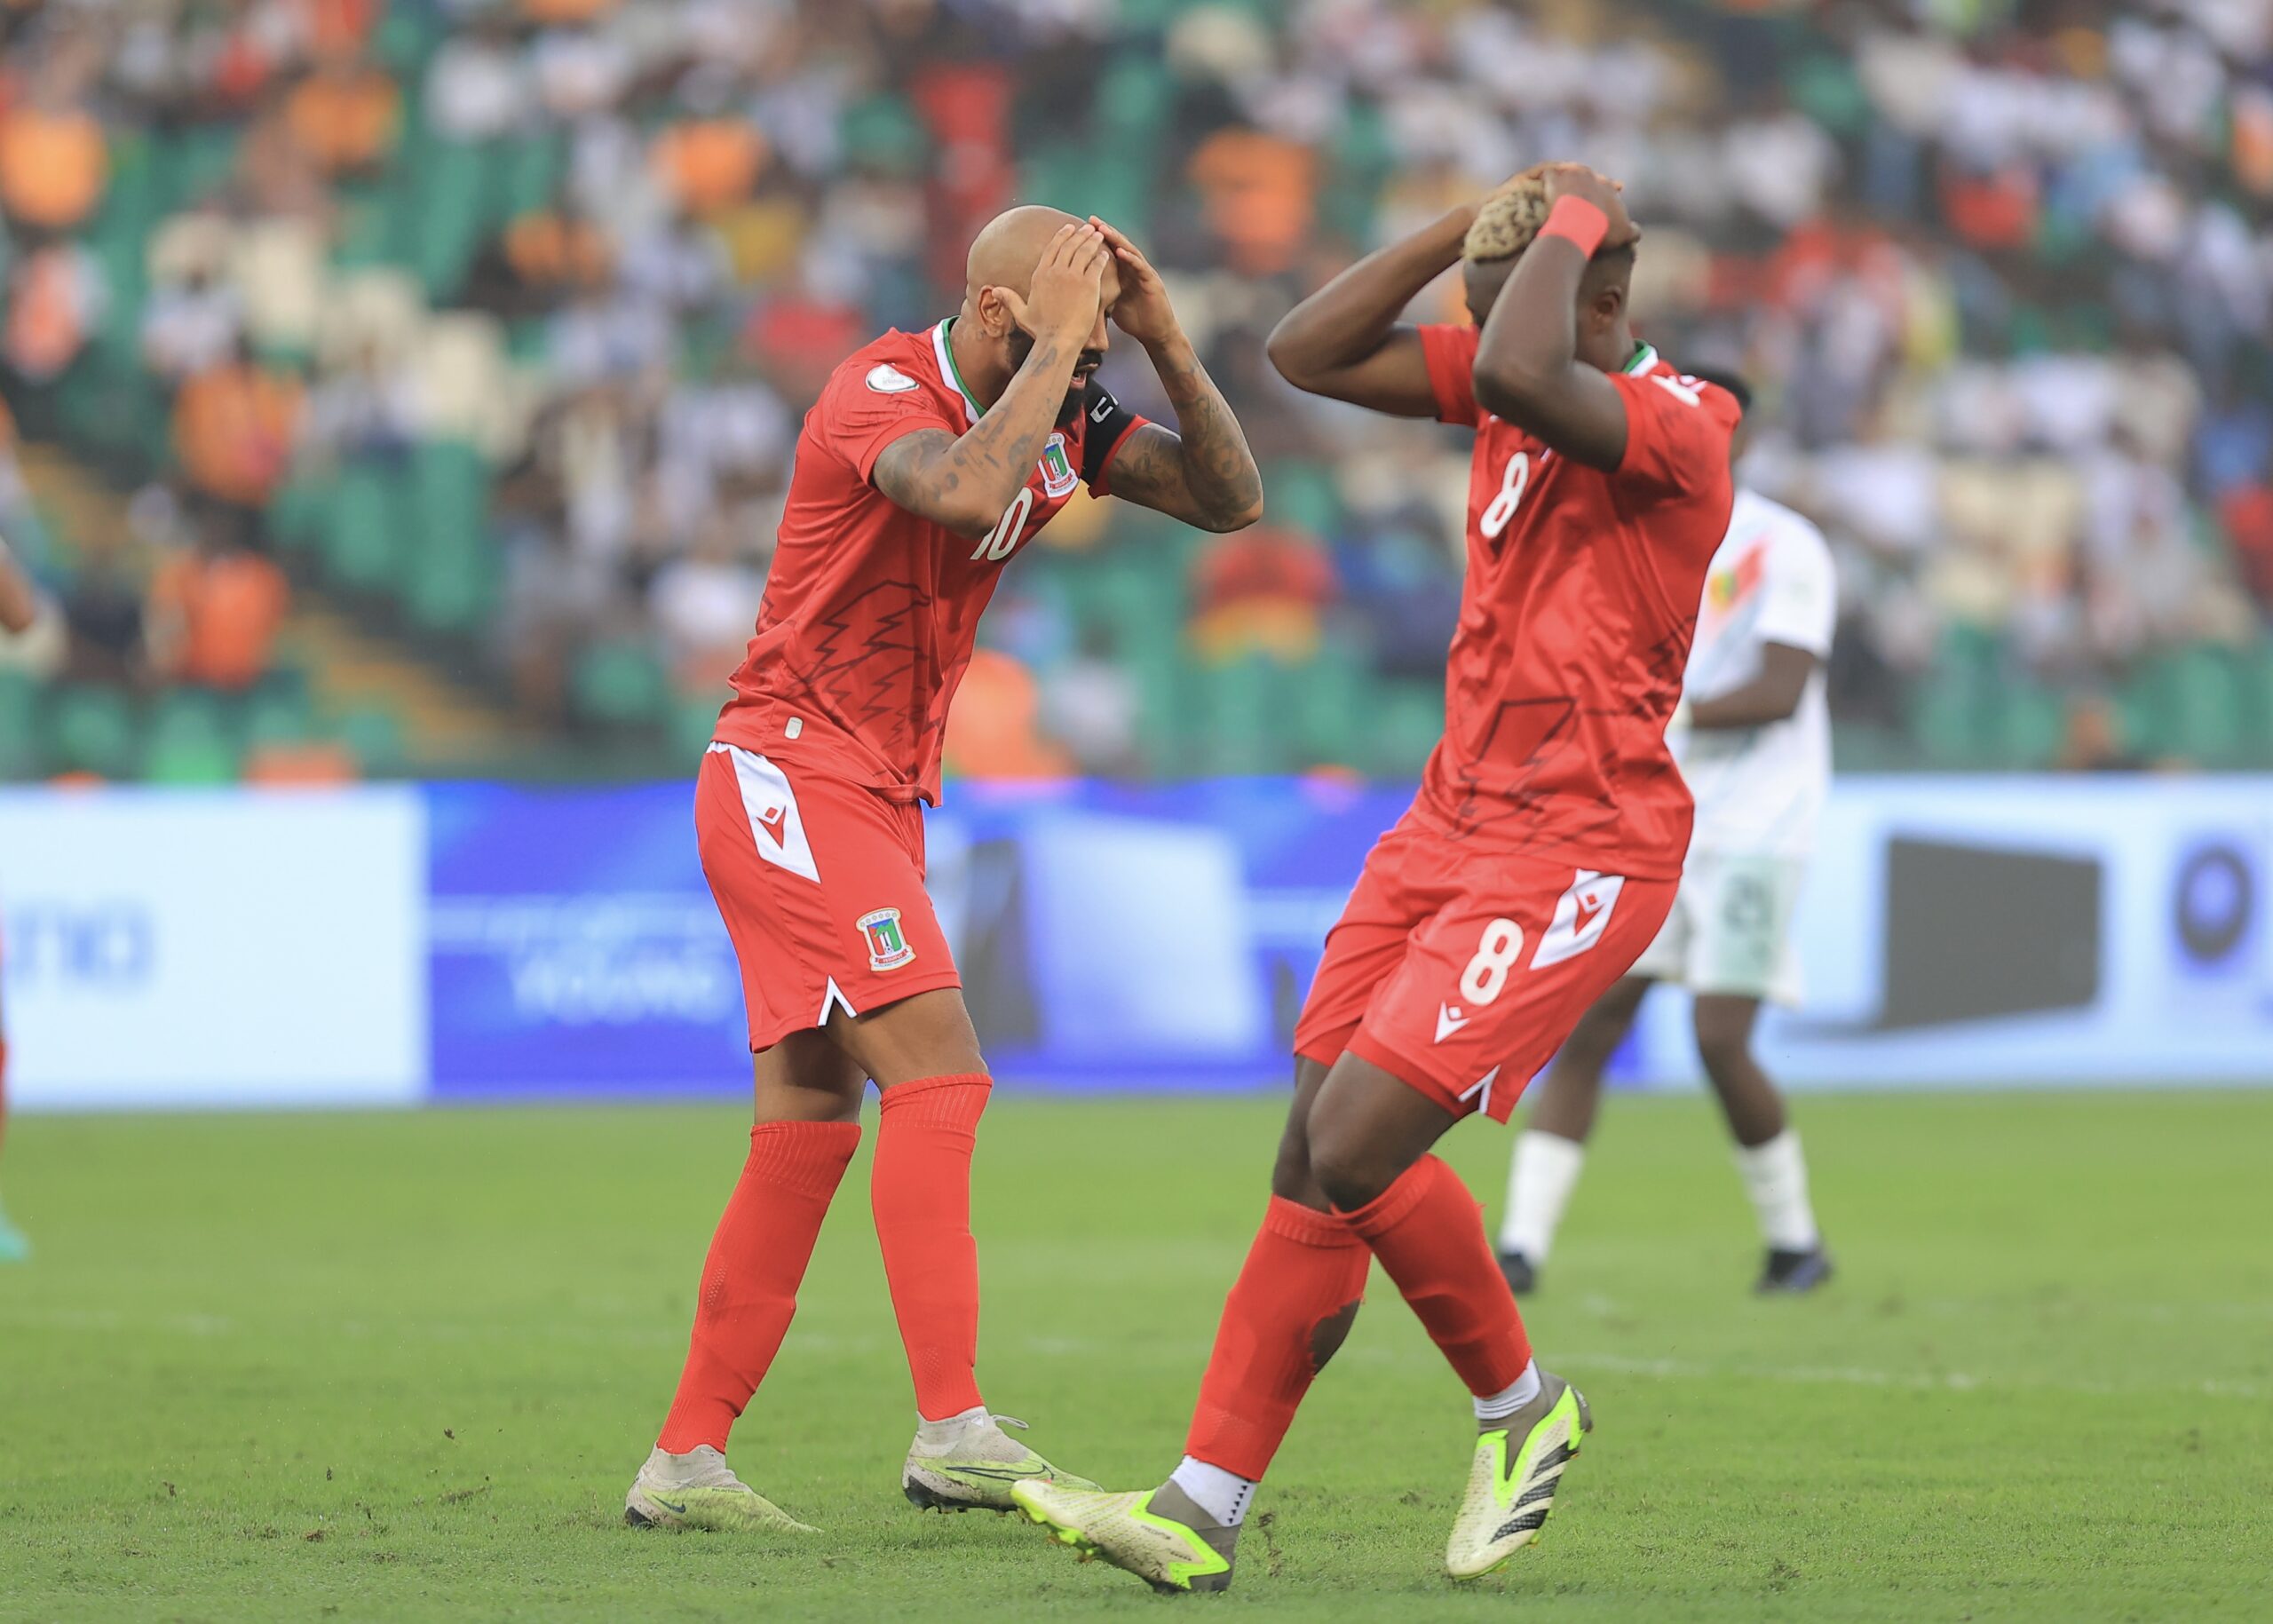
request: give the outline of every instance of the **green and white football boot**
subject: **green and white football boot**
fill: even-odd
[[[1002,1430],[1005,1426],[1025,1430],[1027,1423],[1011,1417],[983,1414],[968,1420],[921,1426],[904,1464],[902,1487],[907,1499],[919,1509],[954,1511],[981,1509],[1007,1513],[1018,1509],[1011,1497],[1014,1486],[1024,1482],[1053,1482],[1065,1486],[1095,1490],[1096,1483],[1065,1472]]]
[[[1016,1485],[1011,1493],[1028,1518],[1088,1560],[1098,1557],[1147,1581],[1163,1594],[1221,1591],[1231,1584],[1239,1529],[1219,1525],[1172,1480],[1152,1491],[1120,1493],[1032,1480]]]
[[[1579,1390],[1559,1377],[1541,1370],[1540,1396],[1502,1424],[1478,1435],[1465,1496],[1450,1536],[1445,1558],[1447,1571],[1454,1579],[1473,1579],[1497,1570],[1521,1549],[1534,1542],[1555,1504],[1561,1477],[1592,1424],[1589,1408]]]
[[[624,1520],[630,1526],[735,1533],[761,1531],[812,1533],[819,1531],[795,1518],[742,1483],[726,1465],[723,1454],[709,1446],[701,1446],[682,1455],[671,1455],[658,1448],[651,1453],[626,1497]]]

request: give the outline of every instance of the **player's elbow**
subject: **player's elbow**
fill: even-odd
[[[1260,491],[1248,501],[1240,505],[1216,509],[1196,516],[1198,527],[1216,534],[1228,534],[1251,527],[1261,519],[1265,506]]]
[[[1308,324],[1302,306],[1298,305],[1276,324],[1265,343],[1265,355],[1271,365],[1287,383],[1307,392],[1319,392],[1325,369],[1316,348],[1305,329]]]
[[[923,515],[965,540],[978,540],[989,535],[1002,518],[1005,504],[995,504],[957,493],[937,493],[924,503]]]

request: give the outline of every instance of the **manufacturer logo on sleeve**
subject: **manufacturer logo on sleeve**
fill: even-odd
[[[902,372],[890,363],[881,363],[868,370],[864,382],[871,391],[886,393],[904,392],[915,390],[919,386],[916,379]]]
[[[856,923],[866,940],[871,970],[881,973],[902,967],[916,957],[915,949],[907,940],[901,927],[901,909],[888,907],[862,915]]]
[[[1071,493],[1079,481],[1079,477],[1070,460],[1063,433],[1052,433],[1039,461],[1045,495],[1053,499]]]

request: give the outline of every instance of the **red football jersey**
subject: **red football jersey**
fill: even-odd
[[[1733,496],[1729,446],[1741,409],[1728,392],[1674,371],[1646,345],[1612,383],[1626,402],[1628,439],[1620,469],[1606,473],[1556,454],[1538,439],[1477,407],[1471,383],[1479,333],[1473,326],[1438,325],[1420,329],[1440,420],[1475,427],[1462,606],[1448,658],[1445,732],[1425,771],[1415,811],[1446,833],[1630,877],[1677,877],[1691,835],[1691,802],[1663,735],[1676,705],[1708,565],[1729,525]]]
[[[1141,422],[1092,379],[1081,416],[1051,435],[1032,475],[990,535],[975,542],[896,505],[868,482],[876,460],[890,443],[921,428],[962,434],[982,412],[957,375],[947,339],[952,318],[921,334],[891,330],[840,364],[804,420],[759,619],[714,737],[765,756],[804,760],[902,800],[939,801],[941,741],[950,701],[973,653],[976,627],[1005,562],[1049,519],[1083,481],[1102,496],[1111,458]]]

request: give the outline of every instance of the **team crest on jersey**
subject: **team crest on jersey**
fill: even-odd
[[[1530,967],[1537,971],[1592,949],[1604,936],[1624,883],[1623,876],[1604,875],[1595,871],[1578,870],[1573,882],[1558,900],[1550,925],[1541,937]]]
[[[892,970],[911,962],[916,956],[914,947],[907,940],[901,927],[901,911],[896,907],[885,907],[862,915],[856,923],[866,940],[871,970],[879,972]]]
[[[1069,495],[1079,481],[1079,477],[1071,462],[1063,432],[1054,432],[1046,444],[1039,463],[1045,495],[1055,498]]]
[[[868,370],[865,380],[867,387],[875,392],[894,393],[913,391],[919,386],[917,380],[888,363],[881,363]]]

